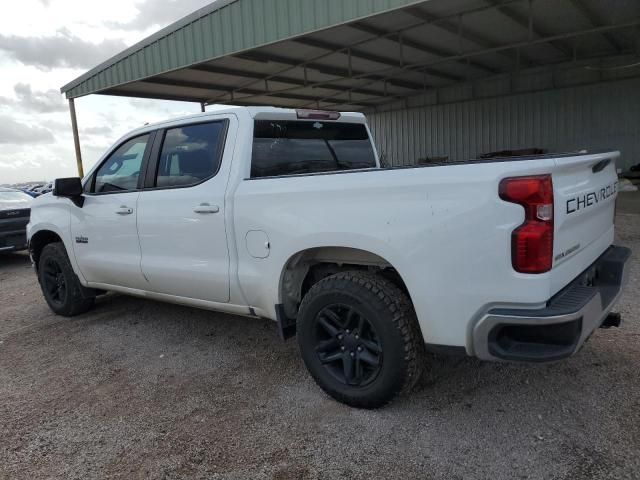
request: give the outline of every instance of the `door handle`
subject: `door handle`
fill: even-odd
[[[117,209],[115,213],[119,215],[129,215],[133,213],[133,209],[125,206],[123,204],[118,210]]]
[[[196,213],[201,214],[211,214],[218,213],[220,209],[219,206],[215,205],[211,205],[207,203],[203,203],[194,209],[195,214]]]

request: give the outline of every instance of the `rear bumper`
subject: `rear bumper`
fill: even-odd
[[[632,252],[624,247],[612,246],[587,269],[566,287],[548,301],[545,307],[540,309],[493,309],[487,312],[476,325],[473,331],[474,352],[477,357],[484,360],[501,361],[542,362],[559,360],[570,356],[580,349],[583,344],[597,328],[601,326],[619,297],[628,278],[628,261]]]

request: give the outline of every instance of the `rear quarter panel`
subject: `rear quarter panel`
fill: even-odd
[[[305,249],[326,246],[341,246],[366,250],[387,260],[400,274],[408,288],[417,313],[424,338],[428,343],[463,346],[467,344],[471,321],[489,306],[521,304],[536,306],[551,296],[550,275],[520,275],[512,270],[510,254],[510,232],[524,220],[522,207],[501,201],[497,193],[500,180],[508,176],[549,173],[554,165],[553,159],[526,161],[452,165],[423,168],[358,172],[249,180],[241,182],[235,194],[234,232],[238,242],[238,273],[242,290],[249,304],[275,318],[274,305],[280,301],[278,291],[283,268],[293,255]],[[268,258],[258,259],[249,255],[243,241],[247,232],[253,230],[265,231],[272,249]]]

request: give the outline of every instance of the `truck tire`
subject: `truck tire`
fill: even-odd
[[[95,298],[90,291],[82,286],[71,265],[64,246],[61,242],[47,244],[40,253],[38,272],[38,277],[45,300],[49,306],[56,314],[68,317],[76,316],[87,311],[93,306]]]
[[[390,281],[372,273],[361,271],[346,271],[324,278],[313,286],[304,297],[298,313],[297,336],[302,356],[307,368],[316,382],[324,391],[335,399],[350,406],[362,408],[377,408],[383,406],[400,394],[410,390],[417,382],[422,371],[424,355],[424,344],[411,303],[404,293]]]

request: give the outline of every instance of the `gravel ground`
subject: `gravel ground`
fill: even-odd
[[[363,411],[348,408],[327,398],[307,375],[294,342],[280,343],[272,323],[107,294],[93,311],[71,320],[52,315],[44,303],[26,254],[0,256],[0,478],[225,478],[321,479],[348,478],[492,479],[537,478],[570,479],[639,478],[640,474],[640,258],[640,214],[620,213],[617,219],[619,242],[634,249],[630,284],[618,307],[626,321],[621,329],[599,330],[577,356],[554,365],[532,366],[499,365],[459,358],[434,358],[420,390],[379,411]]]

